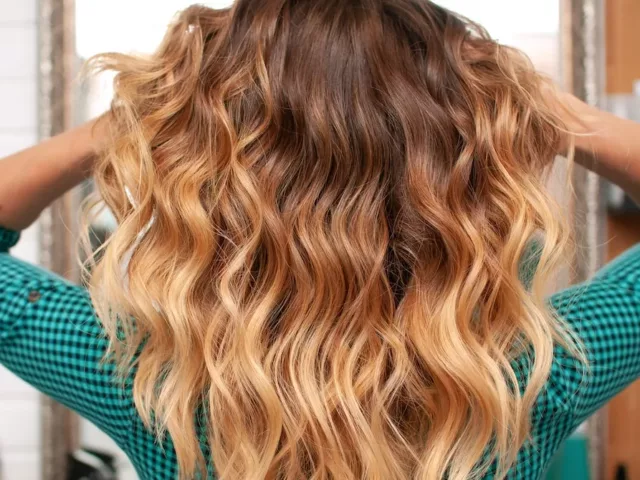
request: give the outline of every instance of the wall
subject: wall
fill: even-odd
[[[640,59],[637,48],[640,41],[640,4],[635,0],[607,0],[606,7],[607,93],[611,96],[630,95],[634,89],[634,82],[640,80]],[[640,444],[638,433],[640,426],[640,381],[637,381],[611,401],[607,407],[608,422],[607,463],[607,478],[614,478],[614,473],[620,465],[626,465],[628,478],[635,479],[640,478]],[[608,221],[608,259],[612,259],[628,248],[640,241],[640,216],[637,212],[623,215],[610,215]],[[635,120],[640,119],[640,111],[637,110],[630,115]]]
[[[640,30],[637,23],[640,18],[640,3],[636,0],[607,0],[606,5],[606,39],[607,49],[606,54],[607,66],[607,94],[628,94],[632,92],[633,82],[640,79],[640,60],[638,59],[637,46],[640,39]]]
[[[37,0],[0,0],[0,158],[37,142]],[[0,366],[0,456],[3,480],[40,479],[40,453],[39,398],[37,392]],[[35,264],[38,260],[37,235],[37,224],[23,233],[20,243],[12,253]]]

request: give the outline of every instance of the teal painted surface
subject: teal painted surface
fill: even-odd
[[[588,438],[582,433],[574,433],[565,441],[556,454],[547,474],[546,480],[591,480],[589,469],[588,454]]]

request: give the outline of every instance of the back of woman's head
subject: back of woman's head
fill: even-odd
[[[115,137],[94,169],[100,193],[120,222],[96,266],[91,280],[93,300],[123,365],[137,358],[134,389],[138,410],[151,427],[170,433],[184,478],[205,465],[194,417],[205,416],[212,463],[221,479],[297,478],[340,479],[471,478],[498,457],[503,474],[529,433],[529,413],[549,371],[554,340],[569,338],[563,326],[544,308],[542,284],[567,244],[568,234],[544,188],[544,178],[563,140],[562,126],[548,105],[545,83],[522,54],[497,44],[480,28],[427,0],[240,0],[228,11],[194,6],[179,15],[156,54],[145,58],[111,54],[98,57],[93,64],[117,72],[111,120]],[[535,233],[544,233],[531,293],[518,274],[527,248]],[[133,248],[124,286],[121,266]]]

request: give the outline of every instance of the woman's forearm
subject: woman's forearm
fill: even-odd
[[[17,230],[24,229],[37,219],[44,208],[53,200],[81,182],[90,172],[99,141],[99,134],[94,127],[95,122],[91,122],[61,134],[32,147],[0,160],[0,225]]]
[[[578,161],[585,167],[595,172],[621,187],[636,202],[640,205],[640,124],[614,115],[572,99],[574,111],[579,115],[580,124],[576,130],[576,149],[591,155],[577,157]]]

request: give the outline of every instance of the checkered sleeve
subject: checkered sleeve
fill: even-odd
[[[574,429],[624,388],[640,377],[640,243],[625,252],[601,269],[591,280],[555,294],[550,299],[550,304],[573,328],[586,347],[590,369],[586,370],[561,347],[557,347],[548,387],[556,397],[560,399],[571,412],[571,421],[567,434]]]
[[[102,429],[121,446],[125,446],[135,410],[132,401],[130,380],[115,380],[113,364],[102,362],[108,343],[95,315],[90,298],[86,290],[38,267],[12,257],[7,253],[0,253],[0,363],[39,390],[79,413]],[[17,239],[17,233],[0,227],[0,250],[6,252]]]

